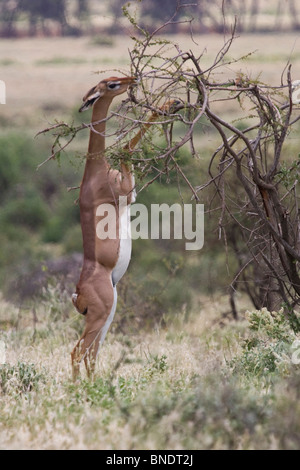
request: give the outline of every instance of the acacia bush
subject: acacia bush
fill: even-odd
[[[135,171],[138,183],[138,197],[143,201],[143,192],[155,183],[178,185],[178,201],[198,203],[204,199],[206,203],[206,212],[211,214],[209,226],[213,235],[207,243],[216,246],[216,240],[223,240],[224,248],[232,274],[228,285],[233,316],[238,316],[235,298],[236,290],[242,290],[246,293],[256,309],[266,307],[271,311],[284,304],[287,315],[293,315],[294,309],[299,302],[300,285],[299,262],[299,225],[298,170],[299,160],[296,148],[290,146],[289,135],[299,129],[299,102],[292,97],[299,82],[292,79],[292,65],[288,63],[285,72],[278,77],[279,85],[269,85],[243,72],[234,73],[227,78],[227,66],[243,61],[250,53],[238,59],[230,58],[230,49],[235,39],[236,23],[232,28],[232,32],[209,66],[202,66],[204,51],[197,55],[191,50],[182,50],[180,45],[160,36],[174,20],[175,16],[151,32],[140,26],[128,8],[124,7],[124,14],[135,29],[134,43],[130,52],[131,74],[139,78],[139,87],[130,89],[128,98],[107,117],[108,123],[113,117],[119,126],[111,132],[115,140],[106,150],[106,156],[113,167],[118,167],[120,159],[124,157],[124,143],[143,127],[150,112],[156,112],[159,117],[134,151],[127,156]],[[84,123],[74,126],[63,122],[50,126],[43,132],[53,132],[55,136],[51,154],[46,161],[58,158],[77,135],[89,125]],[[204,153],[199,145],[199,136],[208,132],[214,136],[215,147]],[[168,98],[176,101],[169,113],[162,112],[160,107]],[[226,104],[236,111],[234,121],[226,119]],[[153,203],[156,198],[157,185],[151,194]]]
[[[297,190],[299,158],[297,154],[286,156],[289,146],[289,135],[299,128],[299,102],[294,92],[300,82],[292,80],[292,64],[287,64],[285,82],[282,75],[277,86],[269,85],[240,72],[231,78],[219,80],[220,71],[233,62],[228,53],[235,38],[235,25],[230,37],[216,56],[211,66],[203,68],[201,61],[203,53],[197,56],[190,50],[181,50],[180,45],[157,37],[174,18],[150,33],[139,26],[125,9],[140,35],[131,52],[132,72],[141,79],[140,94],[131,93],[129,107],[142,122],[145,109],[154,109],[164,96],[180,98],[181,103],[177,109],[178,113],[170,113],[164,124],[165,147],[152,146],[153,158],[145,159],[137,151],[132,158],[133,164],[146,175],[154,170],[156,174],[152,181],[175,170],[178,179],[189,188],[191,197],[198,203],[203,192],[212,187],[212,195],[208,210],[218,212],[218,219],[214,219],[219,236],[235,255],[238,261],[238,268],[230,285],[232,312],[237,317],[234,299],[234,293],[241,284],[256,308],[277,308],[283,303],[288,309],[287,313],[292,315],[294,306],[298,304],[300,291],[298,235],[299,221],[299,199]],[[197,144],[198,124],[212,128],[217,132],[219,144],[212,153],[207,164],[207,177],[195,184],[194,179],[188,177],[177,153],[184,145],[189,144],[191,161],[201,158],[201,150]],[[236,108],[236,118],[233,122],[226,120],[224,102]],[[183,129],[179,138],[174,130],[178,122]]]

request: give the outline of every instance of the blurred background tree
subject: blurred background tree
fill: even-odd
[[[140,25],[152,29],[172,18],[172,22],[164,33],[187,32],[192,17],[193,33],[224,32],[224,10],[228,19],[238,18],[237,30],[252,32],[272,30],[299,30],[299,4],[294,0],[275,0],[271,1],[263,0],[247,0],[243,2],[236,0],[194,0],[190,2],[186,0],[177,1],[173,0],[133,0],[130,7],[136,9]],[[122,8],[129,3],[123,0],[0,0],[0,29],[2,38],[23,35],[72,35],[102,33],[119,34],[126,33],[128,26],[124,26]],[[102,15],[111,20],[99,26],[98,20]],[[183,21],[187,21],[185,27]]]

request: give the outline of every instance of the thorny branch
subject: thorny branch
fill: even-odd
[[[289,135],[300,119],[299,108],[292,100],[293,85],[291,64],[287,69],[286,83],[276,86],[263,84],[241,73],[235,74],[224,81],[218,80],[220,69],[233,61],[226,58],[235,38],[236,23],[233,27],[231,35],[216,56],[211,66],[203,69],[202,62],[204,51],[197,55],[191,50],[183,51],[179,45],[157,37],[174,18],[150,33],[138,26],[133,18],[125,11],[132,25],[136,27],[137,35],[134,39],[134,45],[129,54],[131,63],[131,75],[135,74],[139,79],[139,86],[129,91],[128,97],[107,119],[115,118],[118,122],[118,129],[108,134],[116,140],[107,147],[106,155],[114,166],[124,157],[126,141],[146,123],[150,111],[162,115],[151,127],[153,131],[150,136],[143,138],[138,147],[125,157],[131,162],[141,182],[140,192],[163,176],[172,172],[187,185],[192,198],[198,203],[204,192],[209,195],[213,212],[217,207],[220,212],[216,224],[228,247],[236,255],[238,267],[230,287],[230,296],[233,313],[237,316],[233,293],[242,285],[256,307],[278,308],[283,302],[291,312],[299,304],[300,288],[299,264],[300,260],[300,222],[298,185],[300,158],[286,153],[285,145]],[[190,162],[200,161],[198,140],[207,128],[218,140],[217,148],[206,161],[206,178],[202,173],[192,179],[188,177],[180,159],[181,150],[188,147]],[[73,140],[77,133],[86,128],[93,128],[93,124],[83,124],[76,127],[62,123],[56,123],[41,132],[53,132],[54,140],[50,156],[44,163],[56,158]],[[228,121],[224,115],[224,103],[230,102],[236,105],[237,124]],[[166,114],[160,110],[161,105],[168,99],[177,99],[177,107]],[[249,114],[255,123],[249,126]]]

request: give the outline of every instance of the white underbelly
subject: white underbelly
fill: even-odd
[[[132,245],[130,225],[130,206],[125,205],[127,206],[122,208],[122,212],[120,213],[119,224],[119,232],[120,240],[119,255],[117,263],[112,272],[112,279],[113,285],[116,285],[123,276],[127,270],[130,262],[131,256]]]

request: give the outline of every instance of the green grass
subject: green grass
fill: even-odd
[[[50,65],[55,65],[62,66],[60,65],[68,66],[72,65],[83,64],[87,61],[83,58],[78,57],[80,58],[72,57],[74,58],[67,57],[57,56],[49,59],[42,59],[35,61],[35,65],[39,66]]]
[[[0,61],[0,66],[5,66],[3,67],[8,66],[17,65],[18,63],[18,61],[13,60],[15,59],[7,58],[2,58]]]

